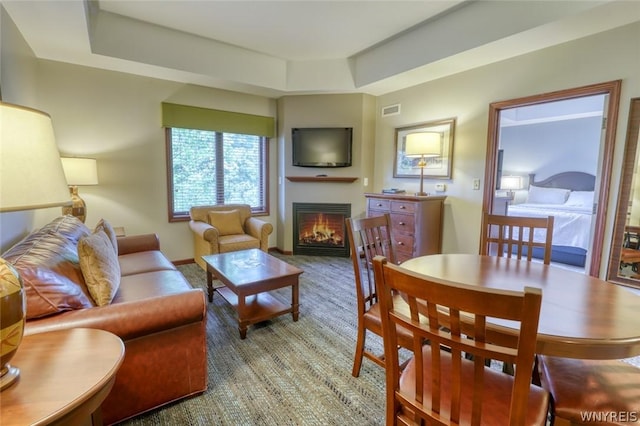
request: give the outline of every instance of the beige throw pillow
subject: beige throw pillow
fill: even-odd
[[[120,267],[117,256],[114,251],[112,243],[110,239],[104,231],[101,230],[88,236],[82,237],[78,243],[78,253],[81,270],[84,276],[85,282],[90,294],[98,306],[102,306],[110,304],[119,287],[121,275]]]
[[[218,229],[220,236],[228,235],[245,234],[240,220],[240,214],[238,210],[234,209],[235,210],[223,211],[210,211],[208,215],[210,224]]]
[[[102,218],[97,224],[94,230],[94,233],[98,232],[101,230],[105,232],[109,239],[115,251],[116,257],[118,254],[118,246],[116,232],[112,226],[109,222]]]

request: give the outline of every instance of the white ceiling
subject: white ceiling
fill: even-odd
[[[573,0],[569,1],[462,1],[458,0],[420,1],[307,1],[303,0],[273,1],[100,0],[96,1],[72,0],[0,0],[36,56],[40,58],[273,97],[289,94],[362,92],[378,95],[620,26],[640,20],[640,0],[602,1]]]

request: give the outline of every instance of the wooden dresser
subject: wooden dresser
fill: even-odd
[[[398,262],[402,262],[411,258],[424,255],[441,253],[442,245],[442,228],[444,201],[447,196],[421,196],[390,194],[380,194],[369,193],[365,194],[367,201],[367,217],[379,216],[390,212],[392,223],[392,238],[396,245],[396,253]]]

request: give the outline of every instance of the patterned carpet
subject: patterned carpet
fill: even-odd
[[[351,376],[356,331],[355,296],[352,266],[348,258],[304,256],[284,256],[286,261],[306,271],[300,277],[300,316],[297,322],[292,321],[291,315],[285,315],[249,328],[246,340],[240,340],[234,310],[217,294],[209,305],[207,328],[208,337],[209,379],[208,390],[202,395],[181,401],[123,423],[130,426],[164,425],[384,425],[384,371],[368,360],[364,360],[360,377],[356,379]],[[206,288],[206,275],[196,264],[178,267],[193,285]],[[290,302],[290,288],[276,292],[276,297]],[[371,349],[382,352],[382,343],[371,337]]]

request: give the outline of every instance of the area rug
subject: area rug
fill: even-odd
[[[207,333],[209,385],[204,394],[183,400],[132,419],[125,425],[365,425],[384,425],[384,370],[368,360],[364,360],[359,379],[351,376],[356,334],[356,314],[355,289],[352,266],[348,258],[309,256],[283,256],[284,260],[304,270],[300,278],[300,313],[298,322],[293,322],[290,314],[248,328],[246,340],[240,339],[234,310],[216,293],[213,303],[208,304]],[[194,287],[206,288],[206,274],[195,264],[178,267]],[[383,349],[381,341],[373,336],[369,340],[369,349],[381,353]],[[291,292],[290,288],[274,292],[277,298],[290,303]]]

